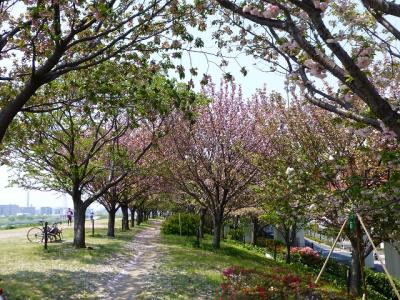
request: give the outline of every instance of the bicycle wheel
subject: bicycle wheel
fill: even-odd
[[[62,231],[59,231],[57,235],[60,242],[61,240],[62,242],[63,236]]]
[[[52,233],[48,233],[48,242],[55,242],[56,240],[56,235]]]
[[[42,229],[37,227],[30,228],[27,234],[27,239],[31,242],[42,242],[43,238],[43,231]]]

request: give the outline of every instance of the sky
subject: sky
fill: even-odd
[[[0,205],[11,204],[16,204],[23,207],[27,206],[27,200],[29,197],[29,206],[38,207],[72,207],[72,202],[69,198],[69,195],[64,195],[59,193],[51,192],[44,192],[33,190],[28,191],[24,189],[16,187],[6,187],[8,184],[8,177],[11,173],[6,167],[2,166],[0,169]]]
[[[235,78],[236,82],[242,86],[243,96],[249,97],[259,88],[263,88],[265,84],[268,91],[272,92],[273,90],[284,93],[284,77],[274,74],[260,71],[254,64],[254,60],[250,57],[240,54],[237,58],[237,62],[231,61],[227,69]],[[28,191],[24,189],[16,187],[8,187],[8,182],[11,172],[5,166],[0,166],[0,205],[9,204],[16,204],[20,206],[27,206]],[[199,89],[199,83],[204,73],[210,74],[217,85],[219,80],[223,76],[223,72],[213,63],[208,61],[203,54],[195,53],[190,56],[184,55],[180,63],[188,68],[191,62],[193,67],[197,67],[199,76],[192,79],[195,83],[195,89]],[[29,190],[29,205],[36,207],[48,206],[51,207],[72,207],[72,201],[69,195],[52,192],[44,192],[33,190]],[[215,42],[204,32],[202,33],[194,33],[195,36],[200,36],[204,39],[205,46],[203,50],[209,52],[216,52]],[[248,71],[248,75],[244,77],[239,70],[243,65]],[[210,56],[210,60],[218,64],[218,59]],[[186,83],[190,78],[185,78]]]

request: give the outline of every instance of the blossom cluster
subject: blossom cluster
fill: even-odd
[[[313,2],[314,6],[316,9],[320,9],[323,13],[327,9],[329,2],[328,0],[323,1],[315,0]]]
[[[280,11],[279,7],[275,5],[269,4],[267,4],[264,11],[261,10],[248,4],[244,6],[242,10],[245,13],[249,13],[252,15],[260,17],[269,18],[275,18],[279,15]]]
[[[292,54],[298,50],[299,49],[300,49],[296,41],[293,40],[291,41],[286,42],[279,46],[279,49],[290,54]]]
[[[320,64],[316,62],[311,59],[307,59],[304,63],[304,64],[309,70],[310,74],[318,78],[322,79],[326,78],[326,71]]]
[[[372,47],[365,47],[367,48],[360,49],[358,55],[356,62],[357,66],[362,69],[364,69],[368,67],[372,62],[372,57],[373,51],[374,51]]]

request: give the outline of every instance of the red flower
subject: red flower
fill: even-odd
[[[232,267],[228,268],[224,270],[223,270],[222,274],[223,272],[223,276],[228,277],[229,277],[234,274],[235,270],[235,267]]]
[[[292,288],[297,288],[300,284],[300,278],[297,276],[293,274],[289,273],[283,277],[283,282],[288,286]]]
[[[258,286],[256,289],[258,293],[261,298],[266,298],[266,292],[265,288]]]

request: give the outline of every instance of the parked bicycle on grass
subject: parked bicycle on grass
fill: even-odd
[[[45,222],[43,221],[39,221],[43,228],[37,227],[33,227],[28,230],[27,235],[27,239],[31,242],[36,242],[40,243],[45,241],[45,233],[46,229]],[[57,226],[62,223],[60,222],[56,222],[51,225],[47,225],[47,233],[48,241],[51,242],[61,241],[63,237],[62,233],[62,229]]]

